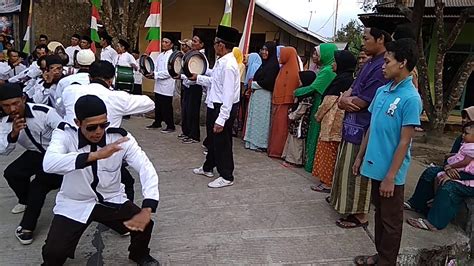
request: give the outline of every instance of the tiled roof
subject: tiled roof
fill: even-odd
[[[474,0],[443,0],[444,4],[445,2],[445,7],[467,7],[474,6]],[[395,7],[395,1],[393,0],[379,0],[376,2],[378,2],[377,6],[380,7]],[[435,6],[434,2],[436,2],[433,0],[425,0],[425,7],[433,7]],[[415,0],[404,0],[404,2],[406,2],[408,7],[413,7],[414,5]]]

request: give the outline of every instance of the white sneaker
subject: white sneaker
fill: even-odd
[[[197,175],[203,175],[210,178],[214,177],[213,172],[205,172],[203,169],[203,167],[201,167],[193,169],[193,173]]]
[[[11,213],[16,214],[18,214],[24,212],[26,208],[26,205],[20,204],[16,204],[18,205],[15,205],[13,209],[12,208]]]
[[[233,185],[233,181],[229,181],[224,179],[225,178],[220,177],[216,179],[208,184],[208,187],[211,188],[220,188]]]

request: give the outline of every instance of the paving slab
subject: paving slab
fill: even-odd
[[[144,130],[151,120],[134,117],[123,125],[134,135],[157,169],[160,180],[160,202],[158,212],[154,215],[155,225],[150,246],[152,255],[158,257],[163,265],[271,264],[352,265],[353,256],[375,253],[372,228],[345,230],[335,226],[334,222],[339,217],[325,201],[326,194],[315,193],[308,187],[315,182],[312,176],[301,169],[287,168],[281,165],[281,161],[269,158],[263,153],[253,152],[245,149],[241,140],[234,138],[235,182],[233,186],[221,189],[209,189],[206,184],[213,179],[194,175],[192,169],[201,165],[204,159],[201,144],[181,144],[176,137],[179,133],[163,134],[156,130]],[[30,246],[23,246],[15,238],[14,231],[22,216],[9,213],[17,199],[2,177],[0,184],[0,265],[37,265],[41,263],[41,251],[52,217],[55,193],[49,194],[35,233],[35,241]],[[128,237],[123,237],[101,225],[93,223],[84,234],[78,246],[75,260],[67,260],[67,265],[134,265],[127,258]],[[453,225],[438,233],[422,232],[405,225],[401,253],[403,265],[408,265],[416,261],[420,249],[430,250],[437,246],[468,242],[460,230]],[[405,195],[410,194],[424,165],[413,163]],[[0,172],[20,154],[20,149],[7,157],[0,157]],[[136,177],[136,203],[141,204],[141,189],[136,171],[131,174]]]

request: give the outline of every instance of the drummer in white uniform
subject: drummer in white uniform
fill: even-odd
[[[173,48],[174,44],[172,40],[172,36],[166,35],[162,37],[161,46],[161,52],[158,56],[155,62],[154,74],[145,75],[146,77],[155,79],[155,84],[154,88],[155,96],[155,121],[150,125],[145,128],[150,129],[162,128],[162,122],[166,122],[166,128],[161,130],[162,133],[171,133],[175,131],[172,102],[175,89],[175,80],[170,75],[168,71],[168,64],[169,58],[173,52]]]

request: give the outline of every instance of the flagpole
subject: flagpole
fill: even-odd
[[[335,41],[336,38],[337,26],[338,12],[339,0],[336,0],[335,18],[334,23],[334,31],[333,40]]]
[[[241,39],[239,44],[239,48],[242,52],[244,55],[249,53],[249,44],[251,36],[253,20],[254,13],[255,7],[255,0],[250,0],[247,15],[244,26],[244,28]]]

